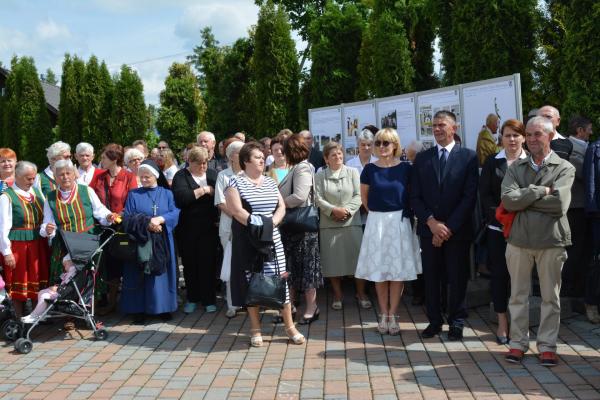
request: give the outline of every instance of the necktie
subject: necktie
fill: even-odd
[[[447,160],[447,150],[444,148],[443,147],[440,151],[439,166],[440,175],[440,179],[443,178]]]

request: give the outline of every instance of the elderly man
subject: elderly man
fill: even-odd
[[[40,227],[39,232],[42,237],[54,238],[57,228],[73,232],[95,233],[95,219],[103,225],[109,225],[113,222],[117,215],[108,210],[101,202],[92,188],[76,182],[75,168],[70,160],[59,160],[54,165],[54,175],[56,176],[57,188],[47,194],[44,204],[44,213],[43,222]],[[63,255],[59,240],[54,240],[52,244],[52,253],[49,282],[55,283],[62,272],[63,264]]]
[[[37,177],[34,185],[41,190],[45,197],[50,192],[56,189],[56,183],[53,170],[53,167],[56,162],[60,160],[71,160],[71,149],[70,145],[61,141],[59,141],[52,144],[47,150],[47,157],[50,165],[43,170]]]
[[[22,316],[24,302],[28,299],[37,302],[37,292],[46,286],[48,281],[49,258],[50,254],[47,240],[41,238],[39,234],[39,228],[42,222],[44,197],[39,189],[33,187],[37,172],[35,164],[25,161],[19,161],[15,169],[15,181],[13,186],[8,188],[0,197],[0,250],[4,259],[4,275],[14,304],[17,317]]]
[[[511,317],[510,336],[510,350],[506,356],[506,361],[519,364],[529,347],[529,299],[532,267],[536,265],[542,298],[540,323],[537,333],[537,348],[540,353],[540,364],[550,367],[557,365],[556,345],[560,324],[560,302],[561,270],[567,255],[565,247],[571,245],[571,237],[567,214],[571,198],[571,189],[575,176],[575,168],[567,161],[559,157],[550,147],[555,128],[549,119],[537,116],[529,120],[526,127],[526,141],[530,153],[528,157],[515,161],[508,169],[501,186],[501,197],[502,203],[507,211],[516,213],[507,241],[506,258],[511,281],[511,295],[509,301],[509,309]]]
[[[479,132],[476,147],[476,151],[480,167],[482,167],[485,161],[489,156],[497,153],[501,149],[498,145],[498,136],[497,134],[499,118],[496,114],[489,114],[486,118],[486,122],[481,131]]]
[[[132,144],[132,147],[135,148],[141,152],[142,152],[143,156],[144,159],[148,158],[149,154],[149,152],[148,145],[146,141],[142,139],[137,139],[139,140],[135,140]]]
[[[219,172],[227,168],[227,164],[226,160],[220,159],[216,156],[215,152],[216,140],[214,134],[207,131],[203,131],[198,134],[197,138],[197,142],[199,146],[206,148],[209,154],[209,158],[208,167],[214,169]]]
[[[325,166],[325,163],[322,152],[318,148],[318,146],[314,146],[313,137],[312,133],[308,130],[303,130],[298,133],[304,140],[310,150],[308,160],[314,167],[316,172],[320,168]]]
[[[76,150],[75,157],[78,163],[78,177],[77,182],[85,185],[89,186],[92,181],[103,171],[93,165],[94,155],[94,149],[92,145],[85,142],[81,142],[76,146]]]
[[[549,147],[560,157],[568,161],[569,160],[573,150],[573,143],[559,133],[557,129],[558,129],[561,120],[559,111],[554,106],[546,105],[538,109],[537,115],[548,119],[553,124],[553,137]]]

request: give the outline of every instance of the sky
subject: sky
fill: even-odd
[[[143,83],[146,103],[158,104],[160,91],[164,89],[164,81],[173,62],[183,62],[200,40],[200,29],[210,25],[216,38],[223,45],[232,44],[237,38],[247,36],[247,30],[257,22],[258,9],[253,0],[2,0],[2,17],[0,21],[0,60],[4,67],[9,67],[13,55],[34,57],[38,73],[43,73],[50,67],[60,81],[61,67],[65,52],[76,55],[87,61],[92,54],[105,61],[111,73],[117,72],[122,64],[128,64],[137,71]],[[302,50],[305,45],[298,40],[297,47]]]

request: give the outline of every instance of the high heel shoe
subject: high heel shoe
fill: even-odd
[[[292,327],[285,328],[285,331],[288,336],[289,340],[291,340],[294,344],[299,345],[304,344],[305,342],[305,337],[300,333],[296,330],[295,326],[290,326]]]
[[[388,326],[388,315],[386,314],[381,314],[380,316],[380,320],[377,328],[380,334],[387,334],[388,332],[389,327]]]
[[[300,325],[308,325],[315,321],[319,319],[319,317],[320,311],[318,307],[310,318],[309,316],[308,318],[304,316],[303,317],[298,323]]]
[[[400,328],[396,318],[396,315],[390,315],[389,318],[388,326],[388,330],[389,334],[394,336],[399,334],[400,332]]]
[[[262,347],[263,345],[263,340],[260,329],[251,329],[250,332],[251,332],[250,345],[253,347]]]

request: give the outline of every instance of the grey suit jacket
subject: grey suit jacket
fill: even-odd
[[[311,205],[311,192],[313,188],[314,168],[306,159],[292,168],[285,177],[279,184],[279,190],[284,200],[286,208],[305,207]]]
[[[585,145],[582,143],[570,137],[568,138],[573,144],[573,150],[569,158],[569,162],[576,168],[576,173],[574,182],[571,191],[571,197],[572,195],[571,203],[569,208],[584,208],[585,204],[585,198],[583,176],[583,166],[585,155],[587,148],[587,142]]]
[[[358,171],[354,168],[343,165],[338,178],[334,178],[332,171],[328,168],[322,170],[317,173],[315,177],[316,197],[316,203],[320,210],[320,228],[337,228],[345,226],[357,225],[361,226],[361,220],[359,210],[361,205],[360,186],[360,182]],[[335,220],[331,218],[332,210],[336,207],[346,208],[350,212],[351,216],[348,220],[341,222]]]

